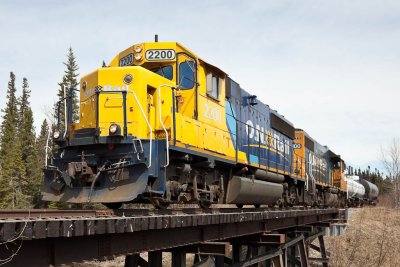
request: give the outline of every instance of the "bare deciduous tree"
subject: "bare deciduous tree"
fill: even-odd
[[[386,147],[381,147],[382,161],[383,165],[388,174],[389,178],[392,180],[394,204],[395,208],[400,208],[400,142],[398,138],[394,138]]]
[[[56,118],[55,113],[54,107],[44,105],[43,107],[42,105],[42,112],[43,112],[45,116],[47,121],[48,121],[50,126],[56,125],[57,122],[55,118]],[[55,103],[54,106],[56,105]]]

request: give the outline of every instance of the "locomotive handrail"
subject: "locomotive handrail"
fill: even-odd
[[[260,169],[261,166],[261,131],[258,131],[258,163]]]
[[[152,133],[153,129],[152,129],[147,117],[146,116],[141,105],[140,104],[135,92],[130,90],[128,91],[101,91],[98,93],[116,93],[129,92],[133,94],[135,100],[148,127],[150,131],[150,135],[149,140],[150,140],[149,145],[149,162],[148,166],[146,163],[146,167],[149,168],[151,167],[152,163]]]
[[[69,89],[68,102],[69,100],[68,106],[68,114],[65,112],[66,129],[66,130],[64,133],[64,139],[66,135],[66,134],[70,135],[71,125],[74,122],[73,117],[73,106],[74,108],[73,102],[74,92],[78,92],[80,91],[71,86]],[[64,94],[65,92],[67,90],[64,90]],[[66,104],[66,100],[67,100],[66,98],[65,102]]]
[[[266,152],[267,156],[266,165],[267,169],[273,168],[275,166],[276,170],[280,166],[284,167],[284,171],[290,173],[290,168],[293,167],[293,159],[289,163],[289,165],[286,164],[286,162],[283,164],[278,164],[277,160],[271,162],[270,155],[270,149],[273,148],[272,142],[278,143],[283,145],[285,150],[284,154],[288,151],[286,146],[289,146],[289,151],[293,158],[295,154],[298,159],[297,166],[298,167],[300,163],[300,176],[306,180],[307,180],[307,177],[302,177],[306,175],[306,173],[303,173],[303,163],[309,166],[309,162],[304,157],[299,155],[295,153],[293,146],[289,145],[282,141],[261,131],[255,127],[251,126],[244,122],[237,119],[236,116],[226,113],[226,116],[230,116],[235,120],[236,124],[236,128],[237,130],[235,134],[228,130],[227,132],[231,133],[236,136],[236,161],[238,160],[237,155],[239,148],[239,140],[240,140],[239,136],[240,132],[238,128],[240,124],[246,127],[249,132],[252,128],[259,137],[258,144],[261,142],[261,134],[265,137]],[[250,141],[248,137],[247,151],[242,151],[248,154],[249,152]],[[259,159],[260,161],[260,156]]]
[[[49,146],[50,132],[51,132],[49,128],[46,141],[45,152],[45,167],[49,166],[48,165],[47,161],[48,159],[48,151],[50,147]]]
[[[138,105],[142,115],[145,120],[146,123],[150,131],[150,135],[149,140],[150,138],[149,145],[149,164],[145,166],[147,166],[147,168],[150,168],[152,164],[152,131],[153,131],[147,117],[146,116],[141,105],[140,104],[135,92],[130,90],[128,92],[132,93],[137,104]]]
[[[64,131],[63,136],[64,140],[68,132],[69,135],[69,127],[73,122],[72,113],[73,115],[73,102],[72,104],[73,95],[74,91],[78,92],[80,91],[74,88],[75,87],[70,87],[69,90],[69,94],[67,97],[65,88],[64,86],[63,93],[63,97],[56,103],[57,111],[57,130],[61,131],[61,115],[60,106],[63,101],[64,103]],[[67,99],[69,102],[69,106],[67,109]]]
[[[63,90],[64,104],[64,127],[65,129],[63,137],[65,139],[68,128],[67,115],[67,102],[66,89],[64,86]]]
[[[286,146],[284,142],[282,141],[281,143],[283,144],[283,148],[284,148],[283,154],[286,155]],[[286,171],[286,160],[283,160],[283,169],[285,173]]]
[[[114,97],[112,98],[108,97],[107,96],[106,101],[113,100],[123,100],[123,97]]]
[[[159,117],[159,121],[166,135],[166,163],[163,167],[165,168],[169,166],[169,147],[168,132],[163,122],[162,121],[162,116],[161,101],[161,97],[160,92],[162,87],[168,87],[172,89],[176,88],[167,84],[163,84],[158,87],[158,101]]]
[[[64,97],[62,98],[56,103],[57,107],[57,130],[61,130],[61,115],[60,106],[63,101],[65,101],[65,98]],[[64,113],[64,117],[66,117],[66,113]],[[64,127],[66,126],[65,124]]]
[[[239,140],[238,136],[239,128],[238,121],[235,115],[234,114],[231,104],[228,100],[227,103],[229,103],[229,107],[232,113],[232,114],[225,112],[225,115],[231,117],[235,120],[235,132],[230,131],[228,127],[228,129],[227,131],[223,130],[223,132],[229,133],[231,135],[235,137],[235,143],[234,141],[235,149],[235,161],[238,162],[238,154]],[[203,97],[205,96],[200,95]]]
[[[260,143],[264,144],[262,140],[266,140],[265,141],[266,151],[266,168],[269,169],[275,167],[277,171],[278,166],[282,166],[284,171],[290,173],[290,169],[293,167],[295,154],[297,159],[295,163],[300,172],[296,175],[304,179],[307,182],[309,179],[305,171],[306,165],[310,165],[309,164],[308,160],[304,157],[296,153],[293,146],[286,143],[266,133],[261,131],[255,127],[237,119],[235,115],[233,114],[226,113],[226,116],[232,117],[235,121],[236,127],[236,134],[229,130],[225,131],[234,135],[236,139],[236,152],[235,150],[236,157],[236,161],[238,161],[238,155],[240,138],[239,137],[241,132],[239,129],[239,125],[242,125],[247,128],[247,131],[250,132],[250,129],[253,129],[259,138],[257,144],[260,151]],[[287,163],[279,164],[277,160],[271,161],[270,156],[270,151],[273,147],[272,141],[277,145],[281,143],[284,147],[284,156],[288,151],[291,156],[291,160]],[[247,142],[247,150],[243,151],[249,155],[249,151],[250,141],[248,135]],[[261,165],[261,154],[259,150],[258,153],[259,165]],[[262,134],[263,139],[261,137]],[[246,144],[242,144],[245,146]]]

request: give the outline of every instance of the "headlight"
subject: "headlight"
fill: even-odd
[[[60,136],[60,132],[58,131],[54,131],[53,136],[54,139],[58,139]]]
[[[109,128],[109,133],[112,134],[116,134],[118,130],[119,126],[116,124],[112,124]]]
[[[136,53],[140,53],[142,51],[142,47],[140,46],[136,46],[134,49],[134,50]]]
[[[126,74],[128,75],[125,75],[123,79],[124,83],[128,85],[132,82],[133,78],[134,77],[130,74]]]
[[[142,55],[140,54],[135,54],[134,58],[135,56],[135,60],[140,61],[142,59]]]

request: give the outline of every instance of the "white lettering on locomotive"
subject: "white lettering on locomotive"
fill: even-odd
[[[204,105],[204,117],[208,118],[209,119],[217,122],[221,122],[222,120],[222,115],[220,110],[214,107],[213,106],[206,103]]]
[[[254,126],[252,121],[250,120],[249,119],[246,123],[246,134],[250,137],[248,138],[253,139],[254,137]]]
[[[250,120],[247,120],[246,125],[246,133],[250,140],[254,140],[256,142],[260,142],[260,144],[265,145],[267,144],[270,147],[276,150],[285,154],[286,155],[290,155],[290,141],[287,139],[281,140],[281,136],[277,133],[273,133],[269,130],[265,130],[264,128],[257,124],[254,127],[254,123]]]
[[[95,88],[89,88],[91,89],[87,89],[87,90],[83,92],[83,95],[86,97],[88,97],[94,94],[95,92]]]
[[[129,89],[129,85],[108,85],[108,84],[103,86],[105,92],[106,91],[128,91]]]

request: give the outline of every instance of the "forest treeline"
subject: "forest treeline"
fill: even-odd
[[[20,208],[47,207],[49,203],[43,203],[41,200],[40,189],[43,178],[43,174],[42,169],[45,164],[46,147],[51,148],[47,150],[50,156],[54,148],[50,134],[57,126],[57,114],[60,114],[60,129],[62,133],[65,129],[64,124],[64,99],[66,98],[68,103],[69,90],[63,90],[71,87],[76,88],[78,84],[78,66],[72,48],[69,48],[66,62],[64,62],[65,70],[58,87],[58,92],[53,92],[57,94],[58,100],[52,108],[51,114],[42,123],[38,133],[34,127],[34,118],[31,107],[30,100],[30,89],[28,79],[24,77],[19,85],[16,76],[12,71],[10,74],[6,97],[6,107],[1,110],[2,116],[2,122],[0,128],[0,208]],[[356,169],[355,174],[377,185],[381,193],[388,193],[392,190],[394,180],[384,176],[383,173],[376,169],[372,172],[369,167],[366,170]],[[73,120],[77,121],[79,117],[78,97],[75,94],[73,98]],[[57,203],[52,203],[49,207],[66,207],[65,205]],[[17,88],[22,88],[19,97]]]
[[[16,75],[12,72],[10,72],[6,96],[6,104],[5,108],[1,110],[2,116],[2,122],[0,128],[0,208],[21,208],[44,207],[48,204],[41,201],[40,189],[43,178],[43,174],[42,169],[45,165],[46,147],[50,147],[46,152],[51,155],[53,145],[51,136],[49,134],[56,126],[57,122],[56,118],[58,111],[58,106],[56,102],[49,117],[43,121],[37,133],[34,124],[34,116],[31,108],[30,97],[31,92],[27,78],[23,77],[20,85],[18,84]],[[68,51],[64,74],[59,84],[57,95],[63,106],[64,88],[77,87],[78,67],[72,48],[71,47]],[[77,96],[74,95],[73,101],[75,120],[78,114],[78,103]],[[61,126],[61,131],[64,127],[64,109],[60,107]],[[21,88],[21,92],[18,97],[18,88]],[[66,90],[67,94],[68,99],[68,90]]]
[[[380,171],[376,168],[372,171],[369,165],[366,169],[362,170],[359,168],[354,171],[354,175],[361,177],[366,180],[377,185],[378,188],[381,195],[386,194],[390,192],[392,188],[392,181]]]

